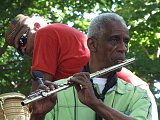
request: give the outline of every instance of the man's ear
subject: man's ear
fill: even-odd
[[[34,29],[37,30],[42,26],[37,22],[35,23],[34,24]]]
[[[88,38],[87,43],[88,47],[91,53],[92,52],[96,52],[97,50],[98,43],[97,40],[90,38]]]

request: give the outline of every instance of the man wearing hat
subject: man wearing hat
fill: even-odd
[[[14,47],[20,55],[26,55],[32,57],[32,68],[31,66],[32,71],[40,71],[43,73],[43,77],[48,80],[53,81],[68,77],[80,71],[81,71],[82,66],[83,66],[88,62],[89,58],[89,51],[86,44],[86,35],[76,29],[72,27],[70,27],[64,24],[54,23],[56,24],[47,24],[47,23],[42,17],[36,16],[31,17],[23,15],[24,14],[19,14],[11,21],[5,35],[6,40],[7,44]],[[35,83],[33,80],[33,86],[35,86],[36,81]]]

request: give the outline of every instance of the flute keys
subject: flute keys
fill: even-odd
[[[42,91],[41,94],[43,97],[47,97],[48,96],[47,91]]]

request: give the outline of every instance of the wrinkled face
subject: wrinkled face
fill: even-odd
[[[104,68],[112,66],[122,62],[124,59],[125,61],[126,54],[128,50],[129,37],[129,33],[128,29],[119,22],[115,22],[115,21],[106,25],[106,29],[108,29],[104,33],[99,39],[97,45],[96,59],[98,60],[98,64],[100,65],[100,68]]]
[[[15,47],[20,55],[26,55],[32,57],[33,53],[34,40],[35,32],[36,31],[34,31],[29,28],[25,26],[26,27],[23,27],[17,35],[15,39]]]

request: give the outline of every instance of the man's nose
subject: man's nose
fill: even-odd
[[[121,41],[118,46],[118,48],[117,48],[119,52],[123,52],[127,53],[128,49],[128,44],[127,44],[123,41]]]

